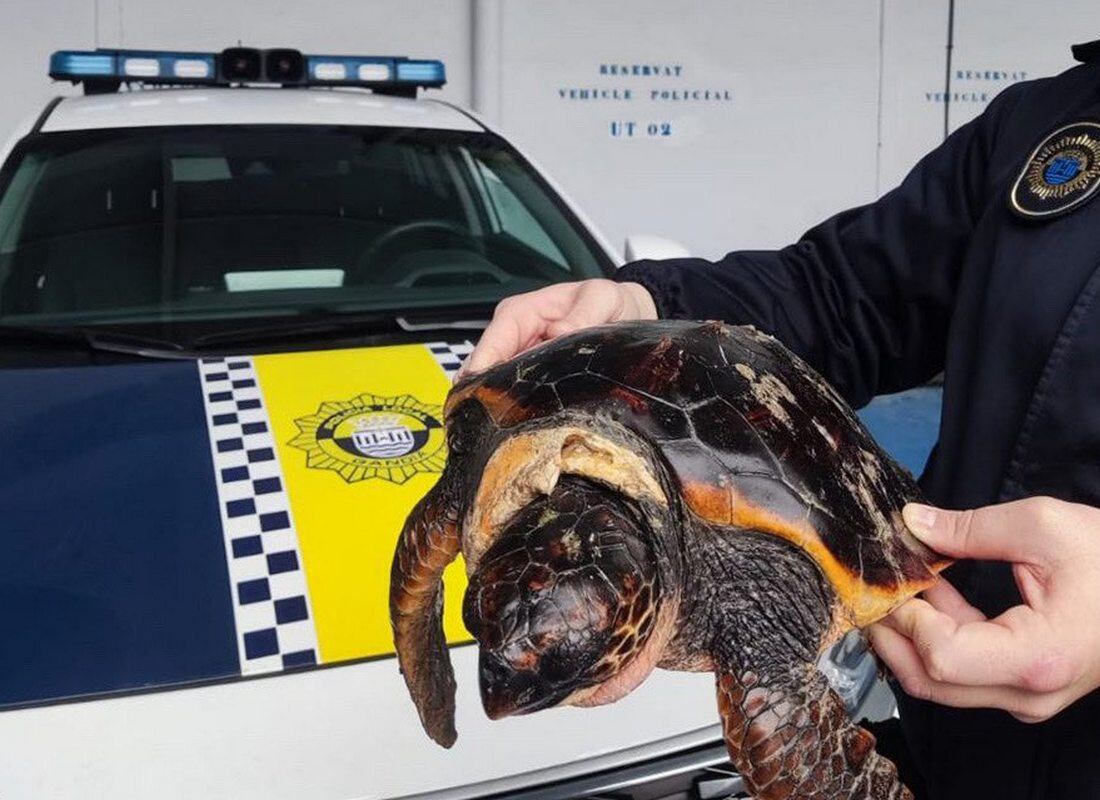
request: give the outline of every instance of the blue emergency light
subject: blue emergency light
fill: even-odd
[[[274,84],[284,86],[343,86],[369,88],[378,93],[414,97],[419,88],[441,88],[446,81],[444,64],[437,60],[417,60],[395,56],[306,55],[289,48],[260,50],[235,46],[218,53],[101,49],[90,51],[57,51],[51,56],[49,74],[51,78],[83,85],[85,93],[91,94],[116,91],[122,84],[227,86],[255,84]]]

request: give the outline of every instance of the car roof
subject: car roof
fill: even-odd
[[[63,98],[48,115],[39,129],[43,132],[71,131],[111,128],[201,125],[294,124],[406,127],[469,131],[485,130],[474,119],[453,106],[436,100],[393,97],[360,90],[320,88],[162,88]]]

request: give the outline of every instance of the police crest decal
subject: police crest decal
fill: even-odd
[[[1042,219],[1056,216],[1074,209],[1094,196],[1100,183],[1100,122],[1077,122],[1060,128],[1049,134],[1031,154],[1010,192],[1010,205],[1017,214],[1027,219]]]
[[[420,473],[439,473],[445,461],[445,444],[440,407],[422,403],[410,395],[391,397],[363,394],[349,400],[323,402],[315,414],[295,419],[300,433],[288,444],[307,452],[306,467],[336,471],[348,484],[377,477],[399,484]]]

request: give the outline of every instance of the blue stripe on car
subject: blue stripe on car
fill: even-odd
[[[237,675],[240,671],[223,538],[200,384],[193,362],[67,369],[7,370],[0,372],[0,648],[0,705]]]

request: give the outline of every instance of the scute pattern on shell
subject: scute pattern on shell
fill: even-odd
[[[912,477],[882,452],[846,404],[818,374],[773,339],[752,328],[709,323],[642,322],[591,329],[553,341],[458,386],[447,403],[451,411],[467,397],[477,396],[500,427],[573,414],[602,415],[655,445],[678,483],[687,506],[702,519],[719,524],[775,531],[790,529],[794,538],[808,531],[829,558],[850,574],[850,579],[882,591],[912,594],[904,587],[927,579],[943,562],[905,531],[899,517],[903,504],[920,496]]]

